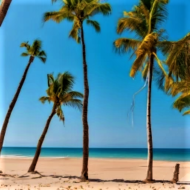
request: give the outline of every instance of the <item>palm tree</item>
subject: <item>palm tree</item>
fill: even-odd
[[[55,114],[64,122],[65,118],[61,107],[62,105],[76,107],[80,109],[82,108],[82,101],[79,99],[84,97],[81,93],[72,90],[74,82],[74,78],[70,73],[66,72],[62,74],[58,74],[57,78],[55,80],[52,74],[48,75],[48,88],[46,92],[48,96],[44,96],[40,98],[40,102],[45,103],[46,101],[51,102],[53,102],[53,107],[50,116],[49,116],[42,134],[38,142],[38,143],[35,155],[28,171],[29,172],[34,172],[38,159],[40,155],[42,145],[48,130],[51,120]]]
[[[86,52],[85,42],[84,35],[84,27],[83,29],[84,22],[86,19],[86,23],[94,27],[97,32],[101,31],[100,30],[100,26],[98,22],[90,19],[93,16],[99,13],[102,13],[103,15],[107,15],[111,13],[111,8],[109,4],[107,3],[103,3],[102,4],[100,0],[63,0],[64,3],[62,7],[59,11],[49,12],[45,13],[44,17],[44,21],[52,20],[58,23],[59,23],[63,20],[66,19],[73,22],[73,27],[71,31],[70,32],[69,36],[73,38],[79,43],[81,38],[82,44],[83,67],[84,83],[84,89],[83,112],[82,116],[83,126],[83,166],[81,174],[81,180],[83,181],[88,180],[88,167],[89,147],[89,138],[88,115],[88,104],[89,92],[88,75],[87,71]],[[57,0],[52,0],[55,1]]]
[[[145,79],[146,77],[148,81],[147,104],[147,133],[148,155],[148,167],[146,179],[145,181],[149,182],[153,182],[153,143],[152,138],[151,115],[151,98],[152,80],[154,64],[154,59],[156,59],[159,67],[165,76],[168,76],[163,66],[156,53],[158,44],[161,44],[163,30],[158,28],[160,23],[165,19],[166,15],[166,11],[165,7],[169,0],[140,0],[139,4],[130,12],[124,12],[124,18],[119,19],[117,27],[117,32],[120,33],[124,32],[126,30],[136,33],[138,37],[137,39],[124,38],[120,38],[114,42],[115,48],[122,52],[125,52],[130,50],[134,51],[132,55],[136,54],[136,58],[133,64],[130,72],[130,76],[134,77],[137,71],[141,71]]]
[[[2,0],[2,2],[0,2],[0,26],[1,26],[4,20],[4,18],[5,18],[10,5],[12,0]]]
[[[25,43],[21,43],[21,47],[25,47],[26,48],[26,52],[24,52],[20,55],[23,56],[29,56],[29,61],[22,77],[18,87],[10,105],[9,106],[4,122],[1,130],[0,137],[0,155],[3,145],[4,139],[6,132],[9,120],[10,117],[16,103],[21,90],[27,75],[29,68],[33,61],[34,61],[35,57],[38,57],[44,64],[46,61],[46,53],[42,50],[41,49],[41,45],[42,47],[41,41],[37,40],[35,40],[32,45],[31,47],[28,43],[29,42]]]

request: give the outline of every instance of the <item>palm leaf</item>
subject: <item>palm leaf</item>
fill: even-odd
[[[116,50],[116,51],[121,52],[123,53],[131,50],[135,51],[137,48],[141,43],[141,42],[142,41],[133,39],[125,38],[121,38],[117,39],[114,43],[114,46]]]
[[[69,37],[71,37],[76,40],[77,43],[80,43],[79,31],[80,27],[78,23],[76,22],[74,22],[73,27],[69,34]]]
[[[88,24],[94,27],[94,29],[98,32],[100,32],[100,26],[98,22],[97,21],[89,20],[88,18],[87,23]]]
[[[26,52],[24,52],[20,55],[22,56],[26,57],[24,56],[28,56],[30,55]]]
[[[88,6],[86,6],[84,10],[85,16],[86,17],[92,16],[96,14],[100,13],[104,15],[109,15],[111,12],[111,8],[110,4],[106,3],[99,3],[98,1],[95,1],[90,3],[89,2]]]
[[[26,47],[27,50],[31,49],[30,48],[30,44],[29,46],[28,42],[25,42],[21,43],[20,47]]]
[[[47,58],[45,57],[40,57],[42,56],[38,57],[43,63],[45,63]]]
[[[164,21],[167,15],[166,6],[168,4],[169,0],[154,0],[153,2],[152,0],[151,12],[150,10],[149,18],[149,22],[148,27],[149,25],[148,33],[150,33],[155,30],[156,30],[159,24]]]
[[[64,102],[63,105],[72,106],[70,107],[78,108],[80,111],[82,109],[82,105],[83,105],[81,100],[77,99],[73,99],[67,102]]]
[[[65,118],[63,112],[61,108],[61,106],[58,106],[56,110],[57,115],[60,119],[61,121],[62,119],[63,123],[65,122]]]
[[[133,77],[134,77],[137,71],[142,67],[144,62],[146,59],[147,54],[146,51],[142,51],[140,55],[140,52],[139,52],[137,57],[133,64],[130,72],[130,76]]]
[[[177,109],[181,112],[182,110],[183,109],[190,106],[190,94],[189,96],[183,97],[180,96],[180,97],[176,99],[173,105],[173,107]]]
[[[161,61],[156,54],[157,53],[153,53],[154,57],[156,58],[157,62],[165,77],[167,77],[168,76],[165,70]]]
[[[132,31],[136,32],[142,36],[144,35],[144,32],[142,28],[141,29],[142,24],[142,20],[140,18],[126,17],[127,18],[123,18],[119,19],[117,26],[117,33],[119,33],[119,34],[123,32],[125,30],[132,32],[134,32]]]
[[[44,22],[49,21],[47,20],[52,20],[58,23],[59,23],[65,19],[69,20],[73,20],[74,19],[74,15],[69,12],[59,11],[56,11],[52,12],[46,12],[44,15],[44,19],[43,17]]]
[[[184,112],[183,115],[183,116],[186,115],[190,114],[190,110],[188,110]]]
[[[40,51],[39,55],[37,56],[42,56],[46,57],[47,56],[45,52],[46,51]]]
[[[72,87],[73,89],[74,81],[74,77],[68,72],[66,72],[62,74],[58,74],[57,81],[59,85],[60,83],[61,91],[64,93],[70,91],[71,91]]]
[[[47,77],[48,83],[48,87],[51,87],[49,86],[53,84],[55,80],[54,79],[53,74],[48,74]]]
[[[47,102],[46,101],[50,102],[50,98],[48,97],[43,96],[43,98],[42,96],[39,100],[43,103]]]

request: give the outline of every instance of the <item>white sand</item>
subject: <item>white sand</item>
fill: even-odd
[[[31,158],[9,158],[0,158],[0,169],[4,173],[0,175],[0,189],[19,190],[30,190],[34,189],[39,190],[51,189],[60,190],[78,190],[85,189],[98,190],[102,189],[115,190],[129,190],[127,189],[135,190],[142,189],[146,190],[150,189],[154,190],[159,189],[190,189],[190,162],[180,162],[180,172],[178,184],[172,184],[168,182],[172,179],[174,169],[176,162],[160,161],[154,161],[154,165],[153,172],[156,182],[151,184],[143,184],[142,182],[146,176],[147,163],[146,160],[111,159],[89,159],[89,182],[80,182],[79,178],[82,167],[82,158],[40,158],[36,168],[39,173],[33,174],[26,173],[31,163]]]

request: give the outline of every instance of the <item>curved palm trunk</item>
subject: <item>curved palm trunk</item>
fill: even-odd
[[[48,130],[51,120],[56,112],[56,110],[55,112],[56,108],[55,103],[52,110],[52,111],[50,115],[51,116],[49,116],[44,129],[42,134],[38,142],[37,148],[35,154],[35,155],[31,164],[29,168],[28,172],[34,172],[36,165],[38,161],[38,159],[40,155],[42,145]]]
[[[30,66],[34,59],[35,58],[31,56],[29,60],[29,62],[25,70],[21,80],[18,87],[13,99],[10,105],[4,121],[1,131],[0,138],[0,153],[1,155],[1,151],[3,146],[4,139],[6,132],[7,127],[8,125],[9,119],[13,110],[14,107],[16,103],[21,90],[23,85],[26,78],[26,76]]]
[[[82,45],[83,61],[83,65],[84,83],[84,92],[83,109],[82,117],[83,125],[83,164],[81,176],[81,180],[84,181],[88,180],[88,166],[89,148],[89,134],[88,119],[88,115],[87,117],[88,111],[88,103],[89,91],[88,80],[87,71],[86,56],[86,52],[84,39],[84,35],[83,24],[81,27],[81,35]]]
[[[153,179],[153,146],[152,137],[151,120],[151,96],[152,82],[153,66],[154,61],[154,57],[152,54],[150,57],[150,66],[149,70],[148,85],[147,103],[147,136],[148,152],[148,169],[147,173],[146,182],[151,182]]]
[[[2,2],[0,6],[0,27],[2,25],[3,21],[6,16],[8,10],[12,0],[6,0],[2,1]]]

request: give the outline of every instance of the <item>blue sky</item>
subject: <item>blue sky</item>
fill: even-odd
[[[45,65],[37,59],[33,62],[11,117],[5,139],[4,146],[36,146],[38,140],[44,127],[46,121],[51,111],[52,104],[41,104],[38,100],[41,96],[46,95],[45,91],[47,88],[47,74],[53,72],[55,75],[60,72],[68,71],[74,75],[76,80],[74,90],[83,92],[82,54],[81,45],[77,44],[74,40],[68,37],[72,24],[65,21],[59,24],[50,21],[44,24],[42,20],[43,13],[54,10],[58,10],[61,5],[60,2],[52,5],[51,0],[47,1],[27,0],[14,0],[11,5],[7,16],[0,30],[0,68],[0,123],[2,124],[7,110],[29,59],[19,56],[25,50],[19,47],[21,42],[29,41],[30,44],[36,39],[42,40],[43,44],[42,48],[47,52],[47,61]],[[90,90],[89,109],[90,147],[119,147],[123,148],[140,147],[146,147],[146,89],[139,94],[136,99],[134,118],[134,126],[131,125],[131,120],[126,116],[130,108],[133,94],[143,86],[144,82],[139,74],[135,79],[129,78],[129,71],[132,64],[128,54],[120,55],[116,54],[113,48],[113,41],[120,36],[116,32],[117,20],[121,17],[124,10],[129,11],[139,1],[135,0],[106,0],[112,5],[112,15],[104,17],[100,15],[93,17],[101,24],[101,32],[97,33],[89,26],[84,25],[85,31],[85,37],[87,52],[87,58]],[[154,147],[159,148],[190,148],[190,116],[183,117],[177,110],[172,109],[173,98],[167,96],[154,85],[152,99],[152,119],[153,141]],[[66,119],[65,126],[59,120],[56,115],[52,121],[48,133],[44,142],[44,146],[49,147],[82,147],[82,125],[81,112],[75,109],[67,107],[63,107]],[[181,38],[189,32],[190,28],[188,21],[190,17],[188,0],[172,0],[168,6],[168,18],[162,27],[166,29],[170,40],[177,40]],[[131,37],[132,35],[126,32],[121,36]]]

